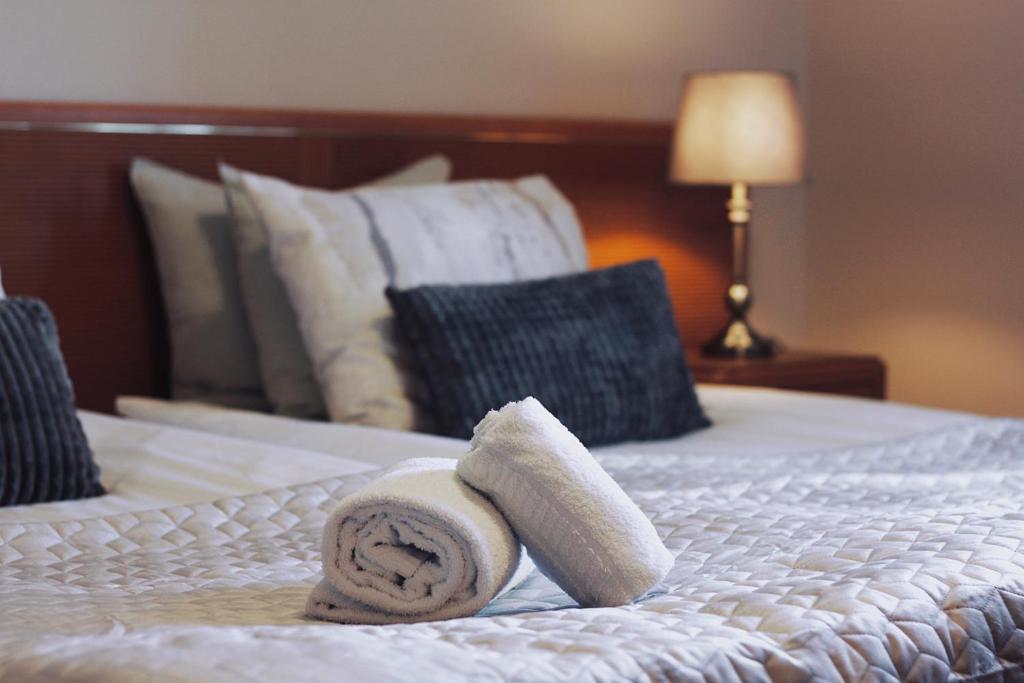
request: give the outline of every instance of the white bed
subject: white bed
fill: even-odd
[[[321,576],[320,543],[326,517],[342,497],[364,486],[385,465],[414,456],[459,457],[467,445],[456,440],[142,400],[122,401],[128,420],[81,412],[108,494],[95,499],[0,509],[0,681],[449,681],[650,681],[1013,680],[1024,676],[1024,423],[892,404],[761,390],[702,387],[699,394],[716,426],[680,439],[599,449],[598,459],[651,520],[676,562],[661,586],[644,600],[619,608],[583,609],[537,572],[472,618],[384,627],[343,626],[303,618],[305,600]],[[234,112],[125,106],[79,108],[34,103],[4,107],[14,127],[1,135],[19,155],[11,192],[35,200],[12,203],[1,226],[6,252],[72,266],[59,273],[21,258],[8,271],[12,291],[45,292],[65,335],[60,344],[82,405],[108,407],[118,393],[160,394],[169,376],[164,337],[171,341],[172,384],[199,391],[182,395],[262,401],[273,364],[253,353],[288,340],[280,324],[268,325],[270,340],[247,339],[244,276],[236,282],[237,255],[224,194],[208,183],[221,159],[323,188],[350,187],[424,151],[446,155],[462,177],[482,168],[502,179],[544,172],[559,178],[587,233],[605,263],[629,224],[631,257],[659,256],[685,339],[707,339],[721,320],[720,290],[728,285],[728,230],[708,231],[706,215],[721,215],[721,192],[714,188],[679,191],[651,180],[663,172],[671,128],[660,124],[445,119],[296,112]],[[377,339],[388,326],[365,312],[390,315],[379,290],[403,270],[361,239],[363,256],[334,298],[308,276],[336,271],[315,248],[291,264],[276,297],[286,313],[297,293],[309,295],[293,312],[319,322],[291,330],[291,362],[313,347],[319,378],[307,359],[276,379],[302,379],[314,398],[327,392],[340,416],[355,402],[397,398],[390,358],[365,381],[335,372],[334,361],[351,359],[335,342]],[[182,220],[160,234],[184,239],[156,261],[180,259],[182,278],[163,280],[164,306],[154,285],[173,269],[154,268],[137,202],[125,190],[128,155],[151,157],[202,175],[156,192]],[[404,248],[413,281],[493,281],[492,277],[465,279],[483,260],[474,258],[459,275],[421,272],[421,251]],[[560,251],[543,239],[521,263],[534,265]],[[270,229],[289,245],[297,224],[288,218]],[[579,249],[575,257],[551,270],[571,273],[587,261]],[[267,288],[249,295],[252,310],[267,302]],[[452,233],[452,249],[478,243]],[[518,227],[509,245],[529,246]],[[349,293],[369,294],[350,309]],[[274,134],[248,134],[270,124]],[[452,222],[480,228],[478,219]],[[666,234],[679,249],[663,249]],[[353,317],[362,333],[349,335]]]
[[[769,389],[718,385],[698,385],[698,397],[715,426],[672,440],[626,444],[594,449],[598,452],[688,453],[782,453],[859,444],[921,432],[971,419],[970,414],[865,399]],[[410,435],[394,431],[299,420],[194,403],[124,396],[117,403],[122,415],[142,420],[368,460],[378,464],[390,464],[396,456],[394,447],[403,445]],[[418,443],[431,444],[428,455],[461,454],[462,442],[447,438],[418,436]]]
[[[1021,424],[895,404],[776,391],[705,386],[699,391],[715,427],[677,440],[598,449],[600,460],[653,520],[678,561],[659,595],[625,608],[582,610],[539,575],[500,600],[483,617],[407,626],[359,627],[315,623],[300,617],[304,600],[319,573],[318,531],[335,500],[365,483],[378,467],[412,456],[458,456],[466,445],[456,440],[357,427],[303,422],[191,405],[142,400],[121,401],[121,410],[148,422],[81,413],[110,495],[92,500],[0,509],[0,681],[133,681],[336,680],[340,670],[351,680],[768,680],[1013,678],[1024,658],[1024,435]]]
[[[312,422],[190,402],[124,396],[117,405],[125,419],[80,410],[80,415],[109,495],[93,499],[0,508],[0,523],[15,521],[62,521],[209,501],[388,466],[409,457],[459,457],[465,450],[465,442],[443,437],[323,422]],[[868,443],[925,431],[970,420],[969,414],[859,399],[764,389],[703,385],[699,389],[700,398],[715,426],[677,439],[657,442],[633,443],[595,449],[597,453],[779,454]]]

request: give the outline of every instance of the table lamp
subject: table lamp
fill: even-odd
[[[731,196],[726,206],[732,229],[732,279],[725,298],[731,319],[723,331],[701,348],[705,355],[723,357],[768,357],[774,354],[774,343],[753,330],[745,318],[753,301],[747,276],[747,234],[752,206],[748,191],[750,185],[784,185],[799,182],[803,176],[804,146],[803,125],[793,83],[786,74],[768,71],[709,71],[689,74],[684,83],[674,137],[670,173],[672,182],[691,184],[722,184],[731,186]]]

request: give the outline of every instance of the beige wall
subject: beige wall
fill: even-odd
[[[794,1],[761,4],[742,0],[57,0],[0,0],[0,91],[5,97],[408,111],[669,119],[674,112],[680,78],[685,69],[747,65],[800,70],[803,57],[802,4]]]
[[[807,16],[812,178],[806,194],[807,343],[817,346],[881,352],[889,363],[891,396],[899,401],[1024,416],[1024,96],[1023,3],[1015,0],[987,0],[981,3],[948,0],[863,1],[810,3]]]
[[[681,76],[688,69],[758,67],[794,71],[809,109],[810,180],[805,188],[756,189],[751,273],[757,298],[753,322],[790,345],[880,352],[890,364],[892,397],[900,400],[1024,416],[1024,366],[1018,348],[1024,333],[1024,304],[1018,260],[1024,252],[1024,89],[1022,83],[1024,3],[1016,0],[860,0],[775,0],[502,0],[0,0],[0,98],[109,101],[668,120],[673,116]]]
[[[421,112],[670,120],[674,116],[680,81],[685,70],[752,66],[788,70],[801,76],[804,55],[803,4],[797,0],[766,3],[737,0],[0,0],[0,98],[175,103]],[[765,191],[757,196],[759,216],[751,267],[758,294],[757,319],[773,330],[792,337],[802,329],[802,252],[798,249],[802,195],[799,188]],[[790,266],[782,270],[771,264],[782,261]]]

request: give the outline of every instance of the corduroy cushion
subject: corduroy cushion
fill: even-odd
[[[641,262],[561,277],[498,285],[426,286],[386,292],[405,337],[412,347],[431,394],[433,411],[441,434],[467,439],[486,412],[532,394],[587,445],[673,437],[711,424],[697,401],[661,270],[656,261]]]
[[[90,497],[104,493],[86,436],[76,415],[72,388],[60,350],[56,325],[46,305],[39,300],[26,298],[0,299],[0,506],[4,506]]]

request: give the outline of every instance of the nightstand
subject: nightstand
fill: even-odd
[[[698,349],[687,349],[687,359],[696,382],[769,387],[885,399],[886,368],[881,359],[875,356],[803,351],[780,351],[773,358],[753,359],[731,359],[702,357]]]

